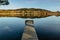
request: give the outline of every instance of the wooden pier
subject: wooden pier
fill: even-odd
[[[34,21],[32,20],[26,20],[25,22],[26,26],[24,30],[23,35],[21,40],[38,40],[38,39],[34,26],[33,27]]]

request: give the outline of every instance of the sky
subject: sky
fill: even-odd
[[[52,11],[60,11],[60,0],[7,0],[11,3],[8,5],[0,5],[0,9],[12,9],[25,8],[35,8],[46,9]]]

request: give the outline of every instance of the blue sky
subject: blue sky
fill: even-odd
[[[2,5],[1,4],[0,9],[11,9],[24,8],[38,8],[45,9],[53,11],[60,11],[60,0],[9,0],[10,4],[6,6],[7,5]]]

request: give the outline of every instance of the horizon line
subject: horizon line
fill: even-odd
[[[23,7],[21,8],[15,8],[11,9],[13,8],[8,9],[10,8],[4,9],[0,9],[1,10],[14,10],[21,9],[25,9]],[[59,10],[57,10],[55,11],[42,8],[31,8],[34,9],[41,9],[50,11],[55,12],[59,11],[60,12]],[[25,8],[28,9],[32,9],[30,8]]]

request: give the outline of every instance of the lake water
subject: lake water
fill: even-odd
[[[23,18],[11,17],[0,17],[0,40],[21,40],[22,34],[24,30],[25,26],[25,20],[34,20],[34,27],[36,30],[36,32],[38,36],[39,40],[60,40],[60,17],[54,16],[49,16],[51,17],[41,18],[29,19],[30,18],[25,19],[27,18]]]

